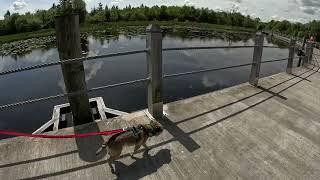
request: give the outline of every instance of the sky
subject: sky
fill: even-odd
[[[185,5],[192,5],[196,7],[203,7],[215,10],[229,11],[234,10],[241,12],[243,14],[258,17],[263,21],[278,20],[286,20],[305,23],[314,20],[320,20],[320,0],[84,0],[87,4],[87,9],[90,10],[100,2],[109,6],[116,5],[120,7],[124,7],[130,4],[132,6],[138,6],[142,4],[149,6],[158,5],[176,5],[180,6]],[[29,11],[33,12],[38,9],[47,9],[51,7],[53,3],[57,3],[59,0],[0,0],[0,19],[3,19],[3,16],[8,9],[12,12],[24,13]]]

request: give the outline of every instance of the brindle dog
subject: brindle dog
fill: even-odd
[[[150,124],[140,125],[136,127],[132,127],[127,129],[126,131],[113,135],[108,141],[104,143],[101,147],[96,153],[96,155],[100,154],[100,153],[103,149],[107,148],[109,156],[108,163],[111,169],[112,173],[116,173],[112,165],[113,162],[121,156],[122,150],[124,146],[134,146],[134,149],[131,155],[132,158],[134,154],[141,146],[144,146],[149,151],[149,147],[145,144],[148,139],[148,138],[153,136],[157,136],[162,133],[163,129],[163,128],[160,123],[159,123],[155,121],[151,121]]]

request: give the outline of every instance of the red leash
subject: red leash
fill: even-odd
[[[32,134],[17,132],[2,130],[0,130],[0,134],[4,135],[17,136],[27,137],[42,138],[56,139],[73,138],[83,138],[87,137],[96,136],[100,135],[107,136],[123,132],[126,130],[122,129],[118,129],[116,130],[106,131],[100,132],[96,132],[80,134],[61,135],[55,135],[37,134]]]

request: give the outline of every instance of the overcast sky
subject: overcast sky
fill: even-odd
[[[320,0],[85,0],[87,4],[87,9],[89,10],[100,2],[109,6],[116,5],[123,7],[130,4],[133,6],[137,6],[143,3],[143,4],[148,6],[157,5],[176,5],[180,6],[185,5],[192,5],[198,7],[205,7],[216,10],[222,10],[229,11],[233,9],[238,11],[246,15],[250,15],[256,17],[258,17],[264,21],[268,21],[272,19],[279,20],[285,20],[303,22],[307,22],[313,20],[320,20]],[[53,3],[57,3],[58,0],[0,0],[0,19],[3,19],[4,13],[8,10],[15,12],[24,13],[28,11],[34,11],[38,9],[47,9],[52,6]]]

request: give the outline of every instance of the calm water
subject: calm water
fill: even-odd
[[[5,104],[58,94],[64,92],[64,84],[60,66],[51,67],[13,74],[0,77],[0,105]],[[184,76],[170,79],[164,81],[164,98],[165,102],[170,102],[228,87],[248,81],[249,73],[251,67],[243,67],[233,69],[201,74]],[[252,62],[253,49],[220,49],[218,50],[199,50],[168,52],[164,52],[164,73],[169,74],[214,67],[223,67]],[[85,70],[88,89],[89,88],[138,79],[146,77],[146,54],[133,55],[85,62]],[[49,120],[52,114],[53,106],[67,102],[66,98],[37,103],[14,108],[0,110],[0,129],[7,129],[25,132],[32,132]],[[102,96],[107,106],[116,109],[128,112],[136,111],[141,109],[146,108],[146,83],[137,84],[99,91],[89,94],[92,97]],[[145,46],[145,36],[130,37],[120,36],[119,38],[110,40],[88,37],[89,47],[89,56],[104,54],[108,53],[143,49]],[[8,56],[0,57],[0,71],[39,64],[58,60],[58,53],[56,48],[34,50],[26,55],[15,57]],[[246,45],[253,45],[253,39],[233,42],[222,39],[208,39],[204,38],[182,39],[178,37],[165,36],[163,43],[163,47],[196,46]],[[286,62],[279,62],[275,63],[262,65],[262,76],[266,76],[280,72],[285,71]],[[288,57],[288,49],[264,49],[263,60]],[[275,45],[266,40],[265,45]]]

